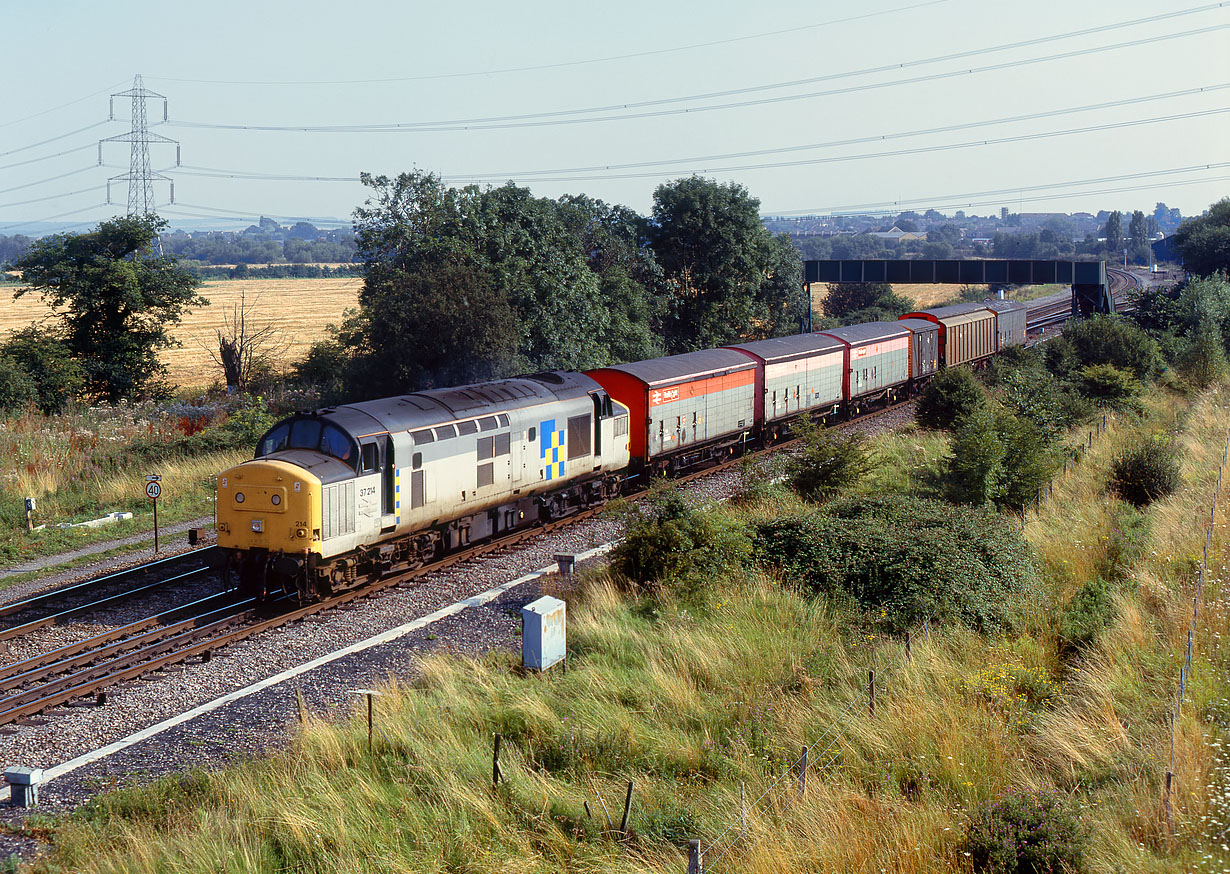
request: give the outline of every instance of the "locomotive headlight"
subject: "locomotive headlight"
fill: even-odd
[[[236,492],[234,496],[235,503],[241,504],[245,501],[245,497],[244,493],[240,492]]]
[[[263,530],[263,521],[258,519],[251,520],[251,530],[256,533],[261,533]]]
[[[280,494],[273,494],[271,497],[271,502],[273,506],[279,506],[282,500]]]

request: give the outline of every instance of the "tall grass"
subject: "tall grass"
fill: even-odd
[[[143,492],[145,474],[158,473],[163,477],[163,495],[159,508],[162,523],[213,515],[213,475],[251,454],[242,450],[186,455],[169,449],[174,440],[226,417],[223,408],[151,403],[72,408],[61,414],[49,415],[30,409],[0,420],[0,562],[10,562],[42,554],[49,554],[83,543],[150,528],[151,507]],[[142,518],[103,530],[62,529],[57,526],[126,510]],[[138,444],[169,447],[158,464],[135,460],[132,449]],[[26,534],[24,500],[28,496],[36,499],[35,523],[48,526],[42,531]]]
[[[1214,763],[1204,735],[1218,735],[1208,713],[1225,691],[1227,616],[1218,572],[1208,585],[1198,656],[1175,744],[1177,838],[1170,838],[1161,806],[1172,696],[1193,580],[1227,423],[1224,390],[1192,401],[1160,393],[1150,398],[1144,419],[1116,419],[1024,526],[1048,585],[1040,601],[1012,605],[1022,620],[999,638],[953,628],[914,639],[911,659],[879,693],[874,719],[866,707],[867,670],[882,668],[902,647],[859,616],[799,595],[789,580],[744,573],[716,581],[694,598],[627,599],[600,573],[569,595],[569,670],[543,676],[522,674],[513,653],[500,651],[478,660],[441,655],[428,658],[413,680],[394,680],[377,703],[375,742],[369,755],[364,712],[311,719],[283,751],[268,759],[107,795],[58,826],[51,849],[35,870],[99,872],[287,870],[304,871],[680,871],[688,838],[717,843],[709,864],[741,827],[740,784],[747,800],[746,832],[713,871],[965,872],[972,866],[963,842],[971,810],[1009,790],[1052,788],[1075,799],[1090,830],[1085,857],[1090,871],[1191,871],[1207,853],[1226,856],[1213,841]],[[1185,459],[1185,488],[1140,514],[1108,495],[1105,475],[1116,452],[1140,430],[1176,424]],[[1062,651],[1056,635],[1061,607],[1094,576],[1113,584],[1114,618],[1076,657]],[[942,450],[932,437],[910,433],[876,441],[883,464],[909,468],[876,474],[889,489],[917,489]],[[729,511],[766,517],[798,505],[775,491]],[[790,768],[804,746],[820,737],[806,791],[799,795]],[[628,837],[613,835],[606,814],[618,825],[627,780],[636,784]],[[501,732],[504,782],[491,786],[491,744]],[[1217,515],[1216,556],[1224,556],[1225,512]]]

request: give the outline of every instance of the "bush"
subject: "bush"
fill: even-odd
[[[0,355],[10,357],[23,368],[36,388],[36,402],[44,412],[57,412],[80,393],[85,383],[85,371],[66,345],[54,331],[32,326],[11,334],[0,347]]]
[[[1014,790],[977,808],[974,812],[964,842],[966,851],[970,853],[975,870],[1000,874],[1041,874],[1047,872],[1074,874],[1087,870],[1085,848],[1089,835],[1076,804],[1070,799],[1052,790],[1037,791]]]
[[[0,354],[0,412],[4,412],[20,410],[35,400],[38,395],[36,384],[28,372],[14,358]]]
[[[815,502],[830,498],[843,488],[853,485],[866,476],[875,467],[875,460],[862,435],[842,437],[804,418],[798,428],[803,444],[802,448],[786,461],[786,478],[792,488],[805,500]]]
[[[993,512],[956,507],[934,500],[896,496],[840,498],[815,512],[759,523],[754,534],[755,555],[762,564],[780,569],[807,589],[883,614],[883,624],[891,630],[904,630],[933,615],[940,621],[957,621],[982,631],[1004,627],[1013,600],[1036,583],[1029,549],[1003,518]]]
[[[1154,437],[1140,442],[1116,458],[1112,467],[1110,483],[1113,490],[1125,500],[1140,507],[1171,494],[1178,489],[1182,482],[1179,459],[1173,442]]]
[[[1224,341],[1221,332],[1215,325],[1203,324],[1177,357],[1178,368],[1197,387],[1204,388],[1223,377],[1227,371],[1227,360]]]
[[[1069,322],[1064,328],[1063,337],[1049,343],[1046,355],[1048,366],[1053,366],[1060,375],[1069,375],[1074,371],[1091,365],[1108,364],[1131,372],[1137,379],[1148,380],[1162,371],[1165,366],[1158,343],[1132,322],[1117,316],[1098,315],[1087,319]]]
[[[1079,373],[1083,393],[1100,407],[1139,410],[1142,386],[1132,373],[1111,364],[1097,364],[1082,368]]]
[[[741,460],[739,468],[739,484],[731,498],[733,505],[742,506],[776,500],[784,496],[791,496],[787,487],[780,482],[786,459],[782,453],[758,458],[746,457]]]
[[[967,367],[944,368],[934,376],[917,401],[915,416],[920,426],[938,430],[955,430],[972,413],[985,407],[988,401],[985,391],[973,373]]]
[[[1056,377],[1047,367],[1042,355],[1033,350],[1022,347],[1010,347],[994,361],[986,376],[986,383],[995,390],[996,397],[1019,418],[1028,420],[1050,435],[1055,436],[1092,417],[1093,409],[1090,403],[1067,382]]]
[[[615,512],[624,515],[624,537],[611,553],[611,566],[636,589],[661,587],[684,595],[692,594],[727,567],[741,565],[750,554],[750,544],[745,531],[733,524],[724,524],[712,514],[690,507],[674,486],[658,484],[638,503],[615,505]]]
[[[1086,582],[1065,608],[1060,618],[1059,638],[1062,649],[1068,652],[1085,649],[1095,643],[1098,637],[1114,618],[1114,607],[1111,584],[1102,578],[1096,578]]]
[[[1031,423],[1017,418],[1007,408],[982,409],[969,416],[953,438],[951,455],[947,459],[944,483],[947,497],[955,503],[979,505],[993,503],[1003,507],[1019,508],[1032,501],[1053,472],[1056,464],[1054,452],[1038,428]]]

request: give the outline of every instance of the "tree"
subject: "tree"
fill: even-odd
[[[534,198],[529,190],[510,184],[496,188],[449,188],[436,175],[414,171],[394,178],[361,176],[374,194],[356,213],[356,239],[364,277],[359,318],[352,320],[350,338],[357,351],[352,372],[354,393],[367,395],[410,391],[420,387],[507,376],[528,369],[580,369],[610,363],[613,345],[622,344],[622,351],[640,351],[653,340],[632,323],[653,309],[638,286],[637,276],[651,276],[654,264],[635,255],[641,241],[631,212]]]
[[[246,289],[242,289],[239,301],[229,314],[224,314],[222,327],[215,330],[218,351],[210,350],[215,363],[222,367],[228,391],[247,392],[255,378],[272,370],[274,361],[284,355],[290,344],[281,340],[275,323],[269,319],[259,323],[254,317],[259,296],[250,303],[246,300]]]
[[[1133,213],[1129,223],[1128,246],[1131,258],[1134,263],[1141,263],[1148,264],[1150,260],[1150,252],[1146,218],[1143,211],[1137,210]]]
[[[654,252],[673,288],[670,314],[664,325],[668,351],[674,353],[712,347],[731,342],[775,336],[795,330],[807,311],[807,301],[802,289],[801,261],[787,239],[773,237],[759,220],[759,203],[738,183],[723,184],[695,176],[660,185],[654,194],[653,223],[649,235]]]
[[[1121,213],[1117,210],[1110,213],[1100,235],[1104,238],[1106,251],[1113,254],[1123,249],[1123,237]]]
[[[1188,271],[1201,276],[1210,275],[1220,270],[1230,273],[1230,198],[1224,198],[1211,206],[1204,215],[1185,221],[1174,234],[1173,244]]]
[[[835,318],[840,324],[855,324],[868,321],[893,320],[913,308],[913,302],[894,292],[892,286],[886,283],[832,283],[827,286],[827,293],[823,301],[825,317]]]
[[[17,297],[31,290],[39,291],[61,320],[65,343],[86,371],[86,392],[108,401],[148,395],[161,389],[160,378],[166,370],[157,356],[160,350],[176,344],[169,331],[191,307],[209,303],[196,292],[199,280],[173,257],[156,255],[151,249],[166,221],[154,216],[128,217],[102,222],[95,230],[85,234],[59,234],[34,242],[14,264],[29,287],[18,290]]]
[[[80,393],[85,383],[85,372],[61,338],[55,331],[32,325],[12,333],[0,346],[0,355],[16,363],[29,378],[34,388],[34,399],[42,410],[49,413],[61,410]]]

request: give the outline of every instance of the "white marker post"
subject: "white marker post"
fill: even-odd
[[[158,500],[161,494],[160,475],[154,474],[146,476],[145,494],[153,503],[154,535],[154,551],[156,555],[159,550],[158,505]]]

